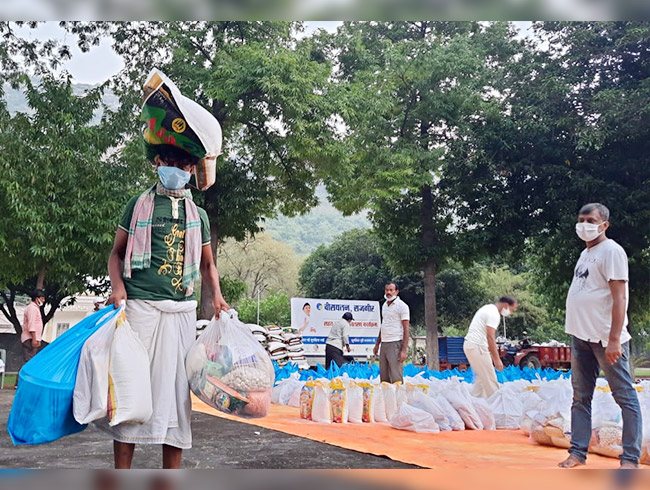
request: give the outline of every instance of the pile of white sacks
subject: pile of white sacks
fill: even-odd
[[[570,443],[570,418],[572,391],[570,379],[526,381],[518,380],[501,384],[498,392],[488,399],[475,398],[470,394],[471,385],[457,378],[443,379],[417,377],[405,378],[403,384],[380,383],[378,379],[368,380],[354,380],[345,375],[331,380],[325,378],[306,381],[298,380],[298,372],[279,382],[273,390],[272,403],[300,407],[300,417],[320,423],[388,423],[394,428],[422,433],[437,433],[442,431],[516,429],[540,444],[568,448]],[[617,458],[622,452],[622,428],[621,410],[615,402],[606,381],[599,378],[592,406],[593,431],[590,452]],[[644,429],[642,464],[650,464],[650,380],[635,385],[641,403]]]
[[[306,360],[302,338],[296,329],[289,327],[284,328],[272,325],[265,327],[254,324],[247,324],[253,336],[267,351],[271,360],[277,363],[280,368],[289,363],[294,363],[301,369],[308,369],[309,365]]]

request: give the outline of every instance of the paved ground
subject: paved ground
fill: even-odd
[[[250,425],[226,420],[199,413],[193,413],[193,448],[184,452],[183,467],[189,469],[238,468],[254,469],[307,468],[321,469],[340,468],[412,468],[416,467],[387,459],[353,451]],[[14,394],[14,390],[0,390],[0,468],[77,468],[94,469],[111,468],[113,464],[112,441],[106,435],[91,425],[82,432],[45,445],[14,447],[5,429]],[[137,446],[133,463],[133,468],[160,468],[160,446]]]

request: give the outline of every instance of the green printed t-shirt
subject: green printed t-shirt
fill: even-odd
[[[140,270],[133,270],[130,278],[123,278],[128,298],[146,300],[170,300],[180,301],[196,299],[196,295],[185,296],[185,288],[182,287],[185,225],[185,205],[184,198],[178,201],[178,218],[173,218],[172,207],[172,201],[170,197],[156,194],[152,219],[151,242],[151,267]],[[128,203],[118,226],[128,233],[133,212],[138,196],[136,195]],[[210,243],[210,226],[206,212],[202,208],[197,207],[201,222],[202,246]]]

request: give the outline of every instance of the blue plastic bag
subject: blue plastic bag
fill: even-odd
[[[78,366],[82,348],[87,339],[103,325],[115,317],[119,310],[111,305],[82,320],[59,337],[23,366],[19,373],[19,382],[7,425],[7,429],[14,445],[28,444],[32,445],[46,443],[81,431],[87,426],[77,423],[74,418],[72,404]]]

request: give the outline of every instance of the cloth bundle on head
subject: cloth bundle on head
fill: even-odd
[[[142,135],[147,156],[151,161],[156,156],[158,145],[170,145],[183,150],[199,160],[195,175],[197,189],[205,191],[216,181],[216,158],[221,154],[222,140],[221,128],[217,120],[205,109],[197,103],[182,95],[174,83],[159,70],[153,68],[144,85],[144,96],[141,119],[146,123]]]

